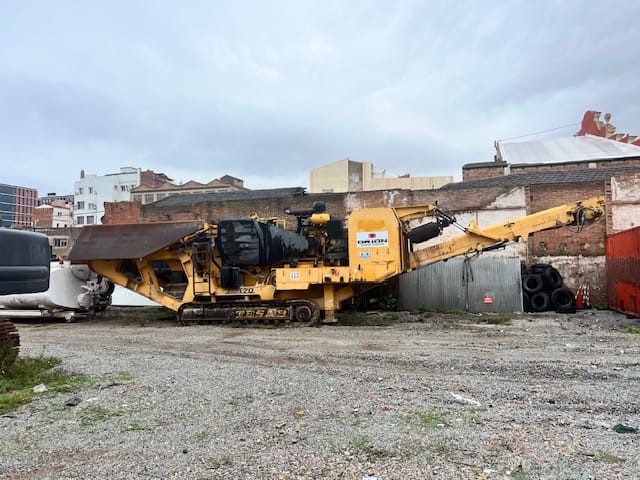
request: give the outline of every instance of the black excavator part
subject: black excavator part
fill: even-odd
[[[438,237],[441,233],[441,229],[440,225],[436,222],[430,222],[412,229],[409,233],[409,239],[412,244],[416,244],[424,242],[430,239]]]
[[[248,218],[222,218],[218,223],[218,240],[217,244],[224,264],[232,266],[264,265],[271,265],[299,258],[309,247],[309,242],[304,236],[285,230],[274,225]]]
[[[178,313],[178,322],[183,326],[203,324],[264,325],[273,324],[303,326],[317,324],[320,318],[320,310],[317,304],[311,300],[297,299],[298,300],[241,302],[233,303],[189,303],[182,306]]]

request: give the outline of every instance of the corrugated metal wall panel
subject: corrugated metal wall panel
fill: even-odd
[[[427,306],[446,311],[465,309],[465,300],[461,293],[461,272],[460,263],[456,258],[445,262],[439,262],[401,275],[399,286],[399,309],[404,310],[414,310],[422,306]]]
[[[606,269],[608,301],[611,309],[636,316],[640,316],[640,227],[631,229],[608,236],[606,242]]]
[[[422,306],[434,307],[441,311],[500,312],[522,312],[522,295],[519,258],[476,257],[471,259],[457,258],[427,266],[400,276],[399,293],[399,307],[403,310],[414,310]]]
[[[469,262],[469,269],[473,276],[472,281],[469,282],[468,296],[469,312],[523,312],[520,258],[487,258],[479,257]]]

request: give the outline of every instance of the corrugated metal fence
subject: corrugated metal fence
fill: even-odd
[[[611,309],[636,316],[640,316],[640,227],[631,229],[608,236],[606,240],[606,270],[608,302]]]
[[[414,310],[424,306],[436,308],[440,311],[499,312],[523,312],[520,258],[481,257],[466,258],[457,258],[427,266],[405,274],[400,277],[399,292],[399,306],[401,310]]]

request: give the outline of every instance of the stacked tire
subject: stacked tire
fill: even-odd
[[[13,364],[19,352],[20,340],[18,332],[14,324],[10,321],[8,319],[0,318],[0,373]]]
[[[528,270],[523,264],[522,271],[523,305],[525,312],[541,312],[553,310],[559,313],[575,313],[576,309],[575,298],[571,290],[563,287],[563,280],[559,271],[549,264],[534,264]]]

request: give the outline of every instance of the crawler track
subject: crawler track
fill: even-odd
[[[243,302],[239,303],[192,303],[183,305],[178,313],[178,320],[181,325],[212,324],[280,325],[304,326],[317,324],[320,318],[320,310],[317,304],[312,301],[303,299],[299,300]]]

